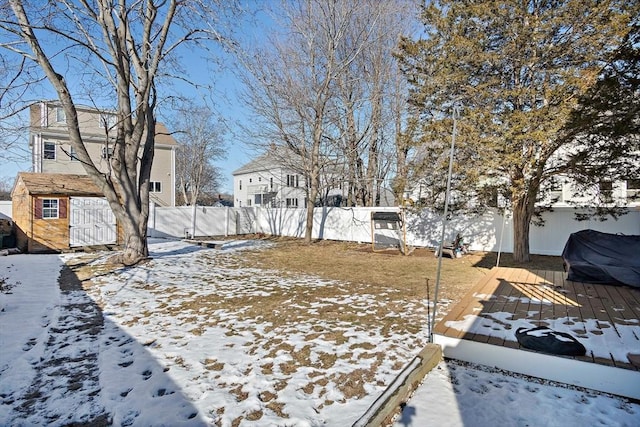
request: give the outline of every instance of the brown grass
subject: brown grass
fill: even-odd
[[[246,344],[248,355],[262,354],[271,359],[283,354],[288,357],[277,362],[256,360],[254,365],[247,366],[246,376],[253,370],[273,379],[273,389],[263,391],[259,396],[268,410],[285,419],[289,416],[283,403],[278,401],[279,393],[287,387],[289,378],[299,371],[308,371],[308,380],[299,391],[324,400],[317,409],[331,405],[335,402],[324,397],[332,387],[342,392],[344,399],[361,398],[366,394],[365,384],[384,386],[375,376],[384,360],[393,362],[393,370],[401,370],[405,361],[367,341],[367,335],[351,343],[346,352],[338,354],[326,349],[337,348],[350,341],[344,331],[354,329],[379,339],[378,333],[391,341],[403,337],[403,346],[419,350],[422,346],[420,332],[426,321],[425,302],[434,298],[438,260],[430,250],[417,248],[407,257],[394,250],[374,253],[370,244],[329,241],[317,241],[306,245],[301,239],[281,238],[266,238],[274,246],[240,253],[215,253],[222,258],[202,256],[202,263],[211,262],[212,269],[220,262],[228,269],[256,276],[255,282],[269,291],[259,296],[240,293],[232,297],[212,293],[195,297],[179,287],[165,286],[159,287],[152,283],[129,283],[157,296],[154,310],[165,315],[171,315],[184,326],[185,334],[201,335],[212,325],[226,328],[228,336],[252,333],[255,338]],[[443,258],[438,298],[442,301],[448,300],[449,306],[462,299],[469,289],[496,264],[496,253],[472,253],[456,259]],[[90,262],[96,257],[87,255],[74,260],[69,267],[79,276],[85,290],[100,284],[92,280],[120,267]],[[535,269],[562,270],[562,260],[558,257],[534,256],[531,263],[524,265],[514,263],[510,254],[502,254],[500,266],[522,267]],[[222,310],[236,314],[238,320],[249,320],[248,324],[262,324],[261,334],[215,316],[202,318],[201,313]],[[305,344],[296,345],[270,333],[273,329],[285,334],[298,326],[305,325]],[[215,387],[224,388],[241,403],[250,397],[239,383],[228,384],[219,381]],[[224,369],[224,364],[213,356],[200,362],[206,371],[214,375]],[[243,419],[258,420],[264,416],[263,411],[254,411],[235,418],[231,425],[240,425]],[[145,309],[129,322],[151,322],[154,315]],[[331,373],[334,366],[355,363],[357,358],[359,368]],[[273,286],[281,277],[294,278],[291,286]],[[309,286],[304,276],[319,277],[328,281],[320,286],[314,278]],[[249,268],[271,270],[264,277]],[[177,365],[186,365],[179,355],[174,361]],[[325,345],[317,348],[317,341],[322,341]],[[447,308],[441,306],[441,317]],[[343,303],[349,297],[350,304]]]
[[[397,249],[381,252],[373,252],[370,244],[332,241],[315,241],[309,244],[300,239],[270,237],[266,238],[275,244],[274,249],[244,252],[243,259],[249,265],[292,273],[302,273],[318,276],[322,278],[349,282],[353,285],[362,285],[367,287],[369,292],[387,292],[402,294],[408,300],[425,298],[429,288],[429,299],[434,297],[438,260],[433,251],[423,248],[417,248],[408,256],[401,255]],[[458,302],[469,289],[496,264],[497,253],[474,252],[455,259],[442,257],[439,292],[439,298]],[[523,264],[514,262],[511,254],[501,254],[500,266],[562,271],[562,259],[558,257],[533,255],[530,263]]]

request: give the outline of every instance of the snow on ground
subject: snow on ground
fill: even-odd
[[[426,304],[403,305],[392,296],[350,292],[347,284],[242,266],[241,250],[265,243],[243,241],[228,243],[220,251],[173,241],[151,243],[152,260],[135,267],[97,274],[83,287],[62,264],[83,262],[83,255],[17,255],[0,258],[0,425],[63,425],[74,423],[132,426],[166,425],[349,426],[356,420],[421,348],[427,334],[418,327],[413,334],[393,327],[393,317],[414,315],[425,319]],[[592,392],[561,387],[451,362],[443,362],[431,373],[407,405],[396,425],[564,425],[640,425],[640,407],[622,399]],[[372,327],[367,319],[380,313],[389,321],[384,327]],[[91,262],[98,272],[107,255]],[[58,286],[61,269],[66,286]]]
[[[471,365],[454,361],[446,361],[441,363],[428,374],[423,383],[414,394],[395,423],[393,427],[458,426],[491,427],[497,426],[524,427],[581,427],[585,426],[632,427],[640,425],[640,405],[630,403],[626,400],[590,390],[577,388],[509,373],[477,365]]]

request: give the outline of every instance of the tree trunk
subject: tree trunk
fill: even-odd
[[[304,239],[305,243],[311,243],[312,237],[314,210],[315,202],[319,192],[320,174],[320,146],[323,133],[322,120],[322,114],[318,113],[315,121],[313,137],[313,144],[311,148],[310,168],[308,188],[309,188],[308,194],[306,218],[305,236]],[[316,111],[320,112],[324,112],[324,108],[317,108]]]
[[[311,172],[310,179],[310,184],[307,203],[304,243],[311,243],[312,239],[313,222],[314,214],[315,201],[317,197],[318,193],[318,174],[315,167],[313,167]]]
[[[513,203],[513,257],[515,262],[529,262],[531,261],[529,249],[529,238],[530,226],[534,211],[534,204],[531,203],[528,196],[524,196],[522,197],[514,198]]]
[[[147,227],[147,218],[140,218],[144,214],[140,213],[138,217],[135,218],[127,216],[121,218],[124,235],[124,245],[125,247],[118,260],[118,261],[127,266],[134,265],[148,257],[147,234],[146,225]]]

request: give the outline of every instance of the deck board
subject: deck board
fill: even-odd
[[[579,361],[637,371],[640,367],[620,352],[620,348],[640,349],[640,289],[620,286],[597,285],[568,281],[564,272],[496,267],[478,282],[460,302],[454,306],[434,328],[434,333],[448,338],[465,340],[525,351],[531,350],[522,349],[515,338],[515,329],[520,325],[537,326],[541,325],[572,334],[589,349],[588,355],[572,358]]]
[[[458,319],[462,317],[466,313],[473,313],[477,310],[481,310],[483,306],[481,302],[484,295],[492,295],[496,288],[489,287],[495,283],[495,274],[499,274],[500,269],[492,269],[487,275],[478,282],[461,302],[452,307],[445,318]],[[448,326],[446,321],[440,321],[434,328],[434,333],[437,333],[457,338],[461,338],[465,332]]]

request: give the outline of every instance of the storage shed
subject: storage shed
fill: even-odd
[[[117,244],[117,230],[115,218],[105,198],[89,176],[81,175],[35,173],[18,173],[12,193],[12,213],[16,234],[16,245],[20,250],[33,253],[38,252],[55,252],[64,251],[76,247]]]

